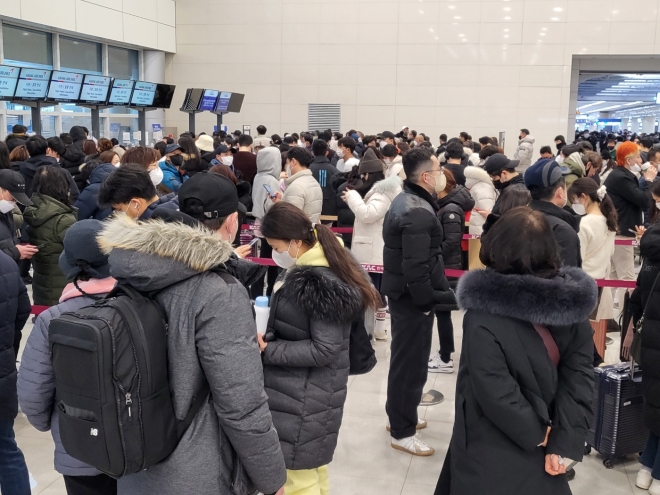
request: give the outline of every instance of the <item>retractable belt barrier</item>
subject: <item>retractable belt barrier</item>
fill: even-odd
[[[636,281],[628,281],[607,279],[596,280],[598,287],[625,288],[636,288]],[[275,262],[269,258],[259,258],[247,257],[246,259],[263,266],[277,266]],[[383,273],[384,269],[382,265],[362,264],[365,271],[372,273]],[[446,269],[445,272],[446,276],[452,278],[459,278],[468,272],[464,270]],[[31,307],[31,314],[38,315],[48,309],[48,306],[40,306],[36,305]],[[616,240],[615,243],[619,245],[632,245],[634,246],[640,244],[635,240]],[[338,233],[352,233],[353,229],[349,227],[344,228],[332,228],[332,231]],[[478,235],[467,234],[463,236],[463,240],[477,239],[481,237]],[[241,230],[255,230],[253,225],[243,224]]]

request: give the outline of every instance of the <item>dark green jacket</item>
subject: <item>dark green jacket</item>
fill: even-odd
[[[28,226],[27,230],[30,244],[37,246],[39,251],[33,258],[33,301],[35,305],[42,305],[51,306],[57,304],[64,288],[67,283],[67,279],[61,271],[58,265],[59,257],[63,249],[63,239],[67,229],[77,221],[77,210],[71,206],[67,206],[49,196],[34,193],[31,198],[34,204],[26,208],[24,212],[24,219]]]

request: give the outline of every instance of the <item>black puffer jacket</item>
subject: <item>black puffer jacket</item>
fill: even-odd
[[[343,193],[349,187],[348,177],[349,173],[339,173],[334,175],[331,181],[331,185],[336,192],[335,196],[336,214],[338,218],[337,225],[339,227],[353,227],[355,222],[355,215],[346,202],[342,198]],[[352,234],[342,234],[342,239],[345,246],[350,249],[352,242]],[[363,183],[360,179],[357,183],[352,186],[353,188],[358,187]]]
[[[547,201],[533,200],[529,205],[533,210],[540,211],[548,221],[552,229],[556,241],[559,246],[561,259],[564,266],[568,266],[581,267],[582,263],[579,238],[577,234],[579,230],[579,217]]]
[[[466,310],[460,367],[456,386],[455,421],[449,451],[435,495],[512,495],[516,494],[553,495],[571,495],[566,476],[549,476],[544,469],[545,454],[554,454],[580,461],[592,415],[594,343],[588,318],[598,299],[595,281],[579,268],[563,268],[558,276],[548,279],[527,275],[502,275],[490,269],[472,271],[460,279],[457,292],[460,307]],[[556,368],[542,340],[532,323],[545,325],[559,348],[560,360]],[[552,428],[547,447],[537,447],[543,441],[549,424]]]
[[[411,302],[423,311],[430,311],[438,304],[453,304],[455,300],[444,272],[444,265],[442,253],[443,229],[436,215],[439,208],[432,196],[424,188],[405,180],[403,192],[396,197],[385,217],[383,226],[384,254],[384,273],[380,293],[397,300],[405,295],[411,297]]]
[[[16,261],[20,261],[20,253],[16,247],[18,240],[17,230],[12,212],[6,214],[0,213],[0,251],[7,255]]]
[[[15,340],[23,328],[30,314],[31,305],[26,288],[21,278],[17,264],[7,255],[0,253],[0,420],[7,421],[13,420],[16,416],[18,411],[16,358],[15,349]]]
[[[619,234],[628,237],[635,237],[635,226],[642,225],[643,219],[643,212],[648,211],[652,203],[651,193],[648,190],[649,184],[646,180],[641,187],[635,175],[629,170],[624,167],[619,166],[614,168],[607,178],[604,184],[617,212],[619,229]]]
[[[454,269],[462,269],[462,253],[461,244],[465,227],[465,211],[471,211],[475,203],[471,197],[468,190],[462,186],[457,186],[453,191],[443,198],[438,201],[439,210],[437,214],[443,230],[442,254],[445,266],[445,268]]]
[[[348,348],[352,321],[361,308],[361,296],[358,290],[342,282],[329,268],[300,266],[289,270],[281,288],[273,295],[266,338],[269,342],[263,354],[264,370],[264,387],[269,398],[269,405],[275,427],[278,433],[287,469],[298,470],[311,469],[330,464],[336,447],[346,396],[350,364]]]
[[[70,134],[73,141],[73,144],[66,146],[64,153],[60,155],[60,165],[67,170],[74,179],[79,190],[83,191],[85,184],[80,169],[80,167],[84,162],[86,156],[83,150],[83,145],[86,138],[83,128],[79,126],[73,126],[70,131]]]
[[[61,167],[54,158],[44,155],[39,155],[28,158],[25,162],[20,162],[19,169],[25,180],[25,191],[28,196],[31,197],[34,191],[34,177],[40,168],[47,166]],[[69,189],[71,201],[72,203],[78,200],[79,194],[79,189],[75,181],[71,176],[69,181],[70,185]]]
[[[27,134],[15,134],[11,133],[5,138],[5,142],[8,148],[10,153],[18,146],[25,145],[28,138]]]
[[[641,239],[640,252],[644,261],[637,280],[637,286],[631,297],[631,306],[634,322],[637,323],[641,317],[648,302],[648,306],[642,330],[642,341],[641,364],[644,374],[642,382],[644,397],[644,418],[645,426],[651,430],[654,434],[660,436],[660,280],[652,294],[651,292],[655,279],[660,273],[660,224],[653,224]]]

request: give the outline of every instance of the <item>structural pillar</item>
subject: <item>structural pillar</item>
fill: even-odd
[[[641,126],[639,121],[640,119],[636,117],[633,117],[632,120],[631,131],[634,133],[640,133],[641,131]]]
[[[165,52],[154,50],[143,50],[143,76],[145,81],[156,83],[165,83]],[[143,132],[148,132],[150,137],[153,135],[152,130],[152,124],[159,124],[165,128],[165,110],[161,109],[157,109],[151,111],[145,112],[145,123],[146,127]],[[149,143],[145,143],[148,145],[153,144],[151,138]]]
[[[648,134],[650,134],[655,132],[655,116],[645,116],[647,117],[643,117],[642,124],[642,132]]]
[[[622,118],[621,121],[621,130],[627,130],[630,120],[630,118]]]

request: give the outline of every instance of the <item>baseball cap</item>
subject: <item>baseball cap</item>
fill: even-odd
[[[166,154],[169,154],[177,150],[184,150],[177,144],[179,143],[173,143],[166,146]]]
[[[520,161],[518,160],[510,160],[508,157],[501,153],[496,153],[489,157],[485,163],[483,167],[486,172],[490,175],[498,175],[502,170],[507,169],[515,169],[519,165]]]
[[[527,169],[524,174],[524,181],[525,185],[528,189],[532,187],[544,188],[549,187],[555,184],[563,177],[564,173],[559,164],[552,158],[548,158],[546,159],[541,159]]]
[[[30,206],[34,204],[32,202],[25,193],[25,182],[23,176],[18,172],[8,169],[2,169],[0,172],[0,188],[1,188],[11,193],[15,200],[17,202],[25,206]]]
[[[221,145],[214,149],[213,153],[216,155],[223,153],[225,153],[229,151],[229,148],[225,145]]]
[[[386,139],[384,138],[394,139],[395,137],[394,133],[393,133],[390,131],[385,131],[380,134],[381,138]]]
[[[222,218],[238,211],[238,195],[236,186],[227,178],[219,174],[203,171],[196,174],[184,183],[179,190],[179,199],[180,211],[198,220],[202,220],[218,218]],[[201,211],[197,208],[189,208],[186,204],[187,200],[192,198],[196,199],[202,203],[203,209]]]

